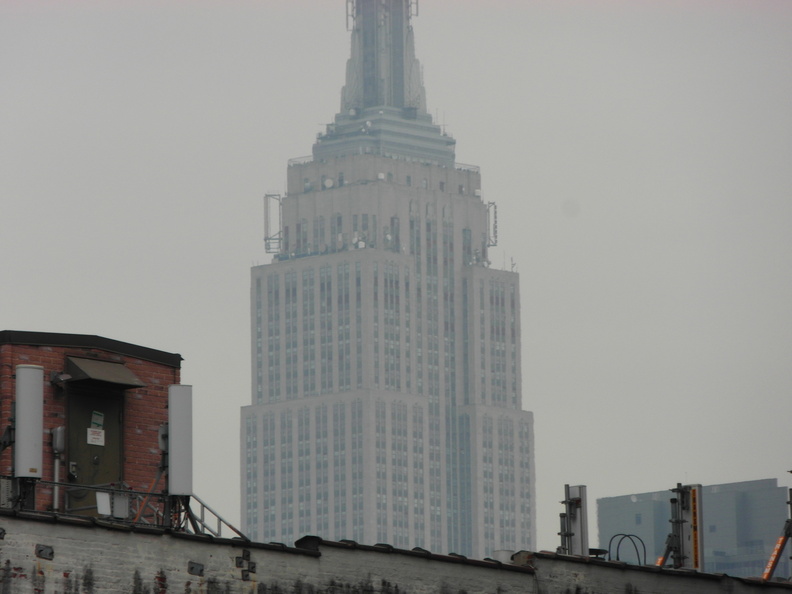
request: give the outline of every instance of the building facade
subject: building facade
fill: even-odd
[[[705,486],[702,490],[700,534],[703,540],[704,571],[742,577],[761,577],[789,513],[788,489],[778,486],[776,478],[726,484]],[[616,551],[613,537],[624,534],[637,536],[646,547],[647,563],[651,564],[664,553],[667,536],[671,530],[671,491],[654,492],[597,499],[599,536],[600,548],[611,550],[611,555],[615,559]],[[619,558],[628,562],[637,562],[635,550],[631,542],[622,541]],[[790,573],[789,559],[790,551],[788,546],[781,556],[776,575],[788,577]]]
[[[291,542],[308,533],[335,540],[343,539],[483,557],[499,549],[531,549],[534,544],[533,414],[521,409],[519,276],[489,267],[488,250],[494,243],[493,206],[482,201],[479,169],[455,163],[455,141],[432,123],[414,50],[412,22],[414,3],[408,0],[358,0],[348,4],[353,44],[339,113],[315,143],[312,156],[289,161],[286,196],[277,198],[281,225],[267,240],[274,261],[252,269],[251,288],[253,399],[241,412],[242,528],[253,540]]]

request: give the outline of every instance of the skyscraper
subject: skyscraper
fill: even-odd
[[[242,507],[244,531],[255,540],[290,542],[305,534],[445,552],[484,557],[499,549],[532,549],[535,540],[533,438],[533,415],[521,409],[519,275],[489,267],[488,250],[496,241],[494,205],[481,200],[479,168],[455,163],[455,141],[434,124],[427,110],[420,66],[415,58],[412,23],[417,3],[413,0],[354,0],[346,3],[353,42],[339,112],[315,142],[312,156],[289,161],[286,196],[277,197],[280,227],[267,238],[268,250],[275,254],[272,263],[252,268],[251,288],[253,399],[242,411]]]

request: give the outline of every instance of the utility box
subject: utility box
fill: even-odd
[[[43,386],[44,367],[37,365],[22,364],[16,365],[15,402],[16,409],[15,416],[14,475],[18,478],[42,478],[43,472],[43,411],[44,407]]]
[[[184,495],[189,496],[193,494],[192,431],[192,387],[185,385],[171,385],[169,389],[168,473],[168,491],[170,495]]]

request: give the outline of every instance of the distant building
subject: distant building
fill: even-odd
[[[701,508],[703,517],[702,530],[704,553],[704,571],[711,573],[725,573],[733,576],[748,577],[761,576],[769,557],[789,515],[788,489],[778,486],[776,478],[718,485],[704,486]],[[670,490],[597,499],[599,547],[610,550],[612,558],[616,559],[616,547],[619,546],[619,558],[629,563],[639,562],[632,540],[616,536],[625,534],[638,536],[646,547],[646,562],[651,564],[663,554],[667,536],[671,530],[670,519],[671,515],[670,500],[673,496]],[[790,552],[788,546],[774,575],[788,577],[790,573],[789,556]]]
[[[482,201],[479,169],[455,163],[455,141],[433,122],[426,106],[420,66],[414,55],[412,20],[416,2],[408,0],[358,0],[347,2],[352,33],[352,49],[339,113],[313,146],[313,156],[289,161],[287,195],[277,199],[280,226],[267,239],[274,262],[253,268],[251,294],[253,381],[252,405],[242,408],[242,530],[255,539],[290,543],[304,535],[452,552],[481,558],[499,549],[532,549],[535,540],[533,414],[522,410],[519,279],[517,273],[490,268],[487,251],[496,241],[495,206]]]

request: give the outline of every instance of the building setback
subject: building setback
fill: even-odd
[[[349,3],[352,45],[339,113],[313,146],[313,156],[289,161],[286,196],[278,197],[280,228],[267,239],[274,261],[251,270],[253,404],[242,409],[241,456],[243,530],[253,539],[290,543],[304,535],[422,548],[482,558],[499,549],[532,549],[535,541],[533,415],[521,408],[519,275],[489,267],[488,250],[495,242],[491,204],[482,201],[479,169],[455,163],[455,141],[436,126],[427,111],[419,64],[414,55],[412,12],[415,3],[408,0],[359,0]]]

